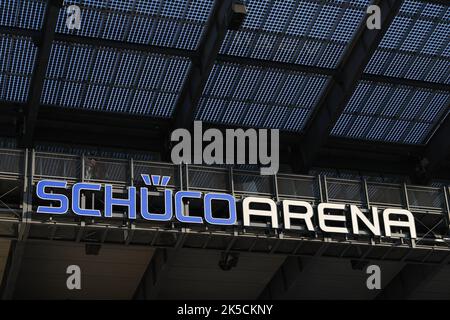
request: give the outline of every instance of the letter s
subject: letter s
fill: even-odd
[[[60,188],[67,189],[67,182],[63,181],[42,180],[37,183],[36,192],[38,198],[42,200],[51,201],[56,201],[60,203],[59,207],[45,206],[38,206],[37,213],[52,214],[66,214],[68,210],[69,206],[69,200],[66,196],[62,194],[58,194],[48,193],[44,190],[47,188]]]

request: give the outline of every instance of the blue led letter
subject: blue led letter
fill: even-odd
[[[91,183],[78,183],[73,186],[72,191],[72,210],[76,215],[83,216],[101,217],[101,213],[100,210],[96,210],[84,209],[80,207],[80,202],[81,190],[85,190],[100,191],[101,189],[101,184]]]
[[[235,198],[233,196],[226,194],[218,194],[210,193],[205,196],[204,200],[205,206],[204,208],[205,212],[205,219],[209,224],[218,225],[234,225],[237,219],[236,208]],[[228,202],[230,217],[227,219],[214,218],[212,214],[212,200],[219,200]]]
[[[201,192],[180,191],[176,193],[175,198],[175,209],[176,217],[180,222],[185,223],[189,223],[202,224],[204,220],[200,217],[187,216],[185,215],[184,214],[183,198],[201,198],[202,194]]]
[[[164,190],[165,200],[165,213],[161,214],[149,213],[148,208],[148,188],[140,188],[141,204],[141,215],[145,220],[158,221],[170,221],[173,215],[172,206],[172,190]]]
[[[128,215],[129,219],[136,219],[136,187],[128,187],[128,199],[119,199],[113,198],[113,185],[105,185],[105,217],[111,218],[113,211],[113,206],[123,206],[128,208]]]
[[[59,188],[66,189],[67,185],[67,182],[63,181],[42,180],[37,183],[36,191],[37,197],[43,200],[51,201],[55,201],[59,202],[60,206],[59,207],[43,206],[38,206],[37,213],[52,214],[66,214],[68,210],[69,206],[69,200],[66,195],[60,194],[56,194],[48,193],[44,190],[47,188]]]

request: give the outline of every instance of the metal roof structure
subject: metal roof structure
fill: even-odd
[[[449,259],[448,247],[450,159],[450,3],[444,0],[19,0],[0,1],[0,142],[2,187],[3,207],[0,230],[0,275],[4,274],[0,290],[2,298],[71,297],[58,283],[65,275],[57,267],[83,258],[82,267],[91,272],[90,288],[78,297],[91,298],[207,297],[212,298],[375,298],[377,291],[366,291],[364,273],[353,272],[372,259],[382,266],[388,284],[377,297],[448,297]],[[255,195],[318,202],[348,203],[406,208],[414,213],[420,238],[415,242],[398,238],[367,242],[366,236],[346,239],[315,234],[312,239],[257,230],[189,230],[173,225],[163,231],[152,225],[114,220],[78,220],[30,216],[37,206],[31,190],[40,178],[109,182],[121,190],[145,172],[160,172],[174,177],[172,187],[178,189],[225,192],[242,197]],[[164,164],[170,152],[169,134],[176,127],[191,129],[194,120],[202,120],[205,128],[272,128],[281,130],[280,161],[292,172],[265,177],[239,168],[217,168]],[[215,262],[228,252],[242,254],[236,273],[219,273]],[[369,30],[366,25],[367,6],[377,4],[382,12],[381,29]],[[78,5],[82,11],[82,28],[69,30],[66,25],[69,5]],[[102,170],[96,176],[86,175],[85,162],[93,151]],[[89,244],[104,246],[99,256],[84,257]],[[233,8],[235,4],[245,2],[247,11],[244,21]],[[112,271],[99,277],[99,269],[106,261]],[[126,279],[120,290],[115,278]],[[183,272],[190,267],[189,278]],[[312,288],[310,293],[299,288]]]
[[[228,19],[233,1],[191,0],[69,0],[64,2],[56,0],[11,0],[0,3],[0,82],[1,136],[19,136],[22,146],[31,146],[43,140],[85,144],[109,145],[130,140],[129,148],[161,149],[161,138],[167,142],[170,128],[188,125],[197,119],[221,128],[228,126],[281,129],[284,146],[288,146],[288,152],[303,159],[296,170],[307,171],[312,167],[344,164],[349,158],[356,169],[388,170],[390,166],[408,162],[404,170],[424,181],[435,175],[434,169],[447,165],[450,149],[448,139],[435,140],[449,135],[450,107],[450,8],[446,1],[407,0],[403,1],[333,0],[328,1],[310,0],[245,0],[248,13],[239,30],[230,30]],[[381,30],[369,30],[365,25],[366,9],[369,4],[379,4],[387,13]],[[70,30],[65,26],[67,5],[78,4],[82,10],[82,29]],[[332,156],[334,162],[325,162],[320,155]],[[148,143],[148,137],[156,137],[157,143]],[[372,156],[373,162],[363,160]]]

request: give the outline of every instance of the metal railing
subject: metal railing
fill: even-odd
[[[273,176],[262,176],[257,172],[193,165],[176,165],[168,163],[113,159],[38,152],[32,152],[33,181],[44,179],[57,179],[73,181],[100,182],[119,185],[138,185],[142,182],[140,174],[149,174],[162,175],[171,177],[168,187],[176,189],[221,192],[225,192],[240,195],[252,195],[267,196],[277,199],[289,198],[306,200],[314,202],[323,201],[364,205],[374,205],[382,207],[403,207],[419,212],[439,213],[446,214],[449,206],[448,199],[448,186],[441,188],[377,182],[369,182],[364,179],[357,180],[290,174],[280,174]],[[24,156],[25,150],[16,150],[0,149],[0,175],[14,178],[21,178],[25,173]]]
[[[196,190],[206,192],[221,192],[233,194],[238,198],[246,196],[258,196],[269,197],[275,200],[291,199],[308,201],[314,205],[321,202],[331,202],[353,204],[363,207],[376,206],[380,208],[397,207],[408,209],[413,213],[417,222],[418,232],[422,237],[418,242],[424,243],[431,237],[435,242],[441,239],[448,239],[450,209],[448,185],[442,188],[370,181],[366,180],[331,178],[324,175],[309,176],[282,173],[272,176],[262,176],[257,172],[236,170],[231,167],[207,167],[195,165],[176,165],[168,163],[103,158],[19,150],[0,149],[0,180],[16,181],[17,192],[32,191],[36,182],[42,179],[66,180],[72,183],[79,181],[106,183],[116,185],[118,189],[131,185],[142,186],[141,174],[152,174],[172,177],[168,187],[177,190]],[[61,234],[70,235],[79,241],[90,241],[95,238],[101,241],[138,243],[140,238],[148,240],[148,235],[139,228],[148,228],[140,222],[111,221],[105,230],[100,230],[105,224],[88,223],[68,217],[58,219],[41,221],[46,226],[37,229],[31,225],[31,238],[59,238]],[[0,210],[0,219],[10,230],[26,221],[36,223],[29,215],[31,204],[24,201],[19,207],[24,212],[22,217],[5,216]],[[165,239],[176,241],[178,235],[174,235],[167,229],[152,225],[151,229]],[[18,228],[7,236],[18,237],[28,231]],[[149,243],[163,241],[157,237]],[[241,231],[232,230],[230,235],[235,235]],[[239,245],[244,240],[240,239],[235,244]],[[281,248],[288,244],[283,242]]]

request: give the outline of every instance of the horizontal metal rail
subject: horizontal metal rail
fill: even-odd
[[[177,189],[181,189],[179,173],[183,171],[185,188],[195,190],[209,190],[266,196],[274,198],[285,197],[312,199],[320,199],[320,194],[326,194],[328,200],[343,201],[354,203],[386,205],[407,207],[407,199],[412,208],[440,211],[446,214],[446,208],[449,206],[445,188],[410,185],[406,185],[406,194],[405,196],[402,183],[388,183],[366,180],[334,178],[323,176],[324,184],[320,184],[317,176],[286,174],[280,173],[276,177],[278,191],[273,188],[273,176],[261,176],[259,172],[240,170],[235,169],[231,171],[224,167],[210,167],[195,165],[187,165],[186,169],[180,170],[179,166],[169,163],[133,160],[116,159],[43,152],[34,152],[33,177],[34,182],[40,179],[54,179],[99,182],[122,186],[130,185],[131,177],[137,182],[141,179],[140,174],[154,174],[170,176],[171,180],[168,186]],[[19,179],[26,173],[23,165],[24,151],[13,149],[0,149],[0,176],[14,177]]]
[[[420,257],[420,261],[435,263],[441,261],[450,249],[448,185],[440,188],[376,182],[365,179],[345,179],[289,174],[279,174],[275,176],[262,176],[255,172],[220,167],[182,166],[167,163],[105,158],[81,155],[70,155],[10,149],[0,149],[0,181],[10,181],[0,185],[3,189],[0,194],[19,195],[8,200],[0,198],[0,237],[39,240],[119,243],[129,245],[148,245],[158,247],[171,247],[180,235],[187,235],[183,242],[184,247],[239,251],[248,251],[297,255],[315,255],[322,243],[329,243],[323,254],[327,256],[345,255],[344,251],[357,258],[361,249],[373,245],[387,250],[378,259],[401,260],[407,254],[411,262],[424,252],[428,258]],[[221,192],[245,196],[265,196],[275,200],[288,199],[308,201],[314,205],[323,201],[356,204],[365,209],[371,206],[390,207],[401,207],[411,210],[416,218],[419,237],[416,244],[400,235],[394,238],[372,237],[368,235],[348,236],[323,234],[319,231],[313,234],[300,230],[281,231],[255,227],[243,227],[241,222],[226,231],[217,230],[212,226],[205,225],[200,227],[184,226],[176,221],[160,225],[142,220],[129,221],[119,214],[112,219],[81,219],[70,214],[62,217],[53,217],[25,214],[21,217],[20,200],[23,192],[23,177],[30,178],[32,186],[28,192],[33,192],[33,186],[41,179],[57,179],[75,181],[99,181],[114,185],[119,192],[129,185],[139,186],[141,174],[152,174],[170,176],[171,180],[168,187],[177,190],[191,190]],[[32,165],[29,170],[23,161],[27,152]],[[411,248],[416,249],[417,253],[408,255]],[[33,203],[30,210],[35,212],[37,204]],[[153,192],[161,194],[162,189],[158,188]],[[374,252],[372,259],[377,259]]]

